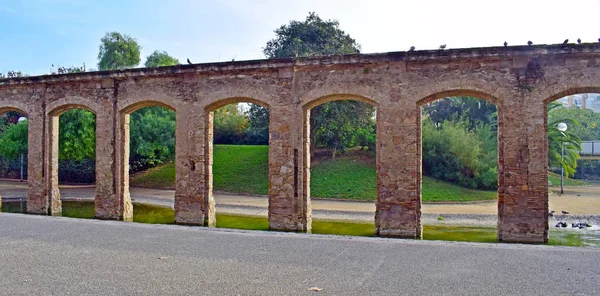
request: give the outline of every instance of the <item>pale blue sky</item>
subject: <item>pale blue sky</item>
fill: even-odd
[[[447,44],[449,48],[491,46],[499,46],[506,40],[510,45],[523,44],[530,40],[537,44],[546,43],[560,43],[567,37],[573,42],[579,37],[588,42],[597,42],[600,37],[600,0],[544,1],[520,0],[491,1],[471,0],[438,1],[316,0],[287,1],[282,0],[128,0],[0,0],[0,72],[19,70],[31,75],[49,73],[52,64],[66,66],[86,64],[87,68],[97,68],[97,56],[100,39],[107,31],[118,31],[136,38],[142,48],[142,64],[147,55],[155,50],[164,50],[184,62],[188,57],[195,63],[204,62],[255,59],[263,58],[262,48],[274,35],[273,30],[292,19],[303,20],[311,10],[325,19],[338,19],[341,27],[361,44],[363,53],[407,50],[412,44],[419,49],[435,49],[441,44]]]

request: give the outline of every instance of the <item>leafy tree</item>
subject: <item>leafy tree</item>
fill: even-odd
[[[445,121],[462,117],[466,118],[469,122],[469,127],[474,128],[479,122],[486,124],[493,122],[493,116],[497,116],[497,109],[495,105],[486,101],[471,97],[449,97],[443,99],[437,100],[424,106],[422,111],[437,125],[438,125]]]
[[[140,46],[135,39],[127,35],[123,35],[117,32],[109,32],[101,39],[101,43],[99,47],[98,61],[98,67],[100,71],[109,70],[132,68],[136,66],[140,63]]]
[[[27,154],[28,132],[28,125],[26,121],[15,124],[11,124],[0,136],[0,157],[7,159],[14,159],[18,158],[22,154]]]
[[[316,120],[318,123],[318,127],[316,131],[316,137],[317,143],[332,148],[332,158],[334,158],[338,149],[343,152],[348,148],[357,145],[357,137],[361,129],[369,130],[367,129],[374,126],[374,107],[362,102],[347,100],[349,101],[330,102],[316,107]]]
[[[152,54],[148,56],[145,63],[145,67],[154,67],[167,66],[171,66],[179,64],[179,60],[173,57],[169,56],[167,52],[165,51],[161,51],[156,50]]]
[[[587,109],[580,109],[561,107],[554,107],[548,114],[548,122],[554,122],[568,119],[579,122],[579,124],[568,125],[568,130],[569,132],[578,136],[584,141],[600,140],[600,113],[593,112],[593,110]]]
[[[553,119],[548,121],[548,165],[551,167],[563,167],[566,177],[574,175],[577,165],[577,161],[580,157],[578,152],[581,151],[581,146],[582,140],[575,132],[574,128],[580,125],[577,120],[570,118],[562,118],[553,113],[557,112],[560,114],[565,107],[556,102],[553,102],[548,105],[548,117]],[[569,128],[564,132],[559,131],[557,125],[562,122],[567,124]],[[564,142],[564,158],[562,158],[562,146]]]
[[[95,131],[96,125],[95,120],[95,116],[92,112],[82,109],[72,109],[59,116],[59,160],[72,160],[95,159],[95,152],[96,140]]]
[[[250,106],[249,110],[245,113],[248,119],[248,124],[249,126],[246,132],[246,137],[245,142],[248,144],[256,144],[263,145],[268,144],[269,136],[269,111],[268,109],[257,104],[249,104]]]
[[[290,23],[275,30],[276,38],[269,41],[263,51],[267,58],[300,57],[332,55],[333,54],[352,54],[360,52],[360,45],[340,28],[338,20],[330,20],[324,21],[315,12],[310,12],[305,21],[290,21]],[[323,134],[333,135],[333,130],[323,130],[325,126],[333,127],[330,121],[323,121],[327,119],[322,113],[324,109],[333,114],[344,117],[357,117],[361,114],[342,113],[342,111],[346,112],[355,111],[360,113],[360,109],[353,105],[347,105],[349,101],[342,102],[330,102],[316,107],[311,110],[310,124],[311,148],[311,154],[314,154],[315,146],[317,142],[317,129]],[[326,143],[337,143],[335,147],[330,147],[336,150],[348,142],[341,139],[334,140],[331,137]],[[340,110],[335,111],[336,108]]]
[[[319,56],[337,54],[350,54],[359,53],[360,49],[360,45],[346,33],[339,28],[339,22],[336,20],[323,20],[314,12],[310,12],[308,16],[304,22],[298,21],[292,21],[287,25],[283,25],[275,31],[277,37],[269,41],[262,52],[269,58],[296,57]]]
[[[214,144],[236,144],[243,143],[244,141],[245,132],[248,126],[248,120],[245,114],[241,113],[237,104],[229,104],[214,111],[213,119],[214,129]]]
[[[176,117],[175,112],[166,108],[157,106],[143,108],[131,114],[130,129],[130,162],[134,171],[151,166],[157,165],[167,160],[173,160],[175,152],[175,139]]]

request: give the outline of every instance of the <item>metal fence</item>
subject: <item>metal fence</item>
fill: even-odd
[[[600,156],[600,140],[596,140],[598,141],[583,141],[581,145],[582,149],[580,153],[581,155],[590,156]]]

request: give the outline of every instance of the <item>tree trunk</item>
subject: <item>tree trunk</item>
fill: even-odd
[[[336,145],[333,149],[332,155],[332,159],[335,159],[337,148],[337,147]]]

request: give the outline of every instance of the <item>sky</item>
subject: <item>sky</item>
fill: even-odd
[[[363,53],[404,51],[414,45],[417,49],[435,49],[444,43],[449,48],[500,46],[505,40],[511,45],[525,45],[529,39],[536,44],[562,43],[567,37],[572,43],[579,37],[585,42],[597,42],[600,37],[600,0],[544,0],[495,1],[491,0],[457,0],[451,1],[417,0],[342,0],[168,0],[0,0],[0,74],[13,69],[31,75],[48,74],[53,66],[80,66],[85,63],[86,68],[97,68],[99,42],[106,32],[117,31],[135,38],[142,47],[141,65],[153,50],[166,51],[184,63],[188,57],[193,63],[257,59],[264,58],[262,50],[267,41],[275,37],[274,30],[292,20],[304,20],[310,11],[315,11],[322,19],[338,19],[341,28],[361,45]]]

